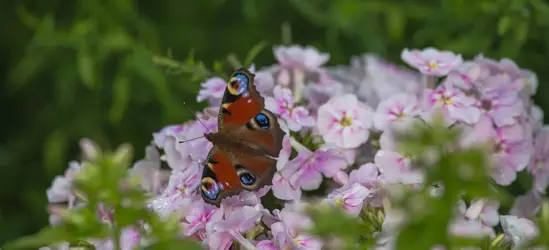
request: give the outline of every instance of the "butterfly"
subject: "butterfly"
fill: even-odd
[[[205,138],[212,143],[213,147],[206,158],[200,186],[200,192],[205,202],[219,207],[220,203],[224,198],[238,194],[242,190],[255,191],[266,185],[270,184],[276,169],[277,158],[282,147],[282,142],[284,134],[274,114],[265,109],[264,100],[256,89],[254,83],[254,74],[245,69],[239,69],[234,72],[227,85],[222,99],[218,115],[218,132],[204,134]]]

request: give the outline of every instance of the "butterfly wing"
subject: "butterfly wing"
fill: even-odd
[[[214,146],[210,152],[206,161],[202,176],[202,183],[200,192],[205,202],[214,205],[219,206],[223,199],[237,194],[243,189],[251,191],[255,191],[264,186],[270,184],[273,176],[276,170],[276,160],[263,156],[250,154],[243,152],[237,152],[221,151],[218,147]]]
[[[245,69],[239,69],[233,73],[228,83],[222,99],[218,120],[218,131],[222,131],[228,129],[233,129],[243,125],[256,115],[260,113],[264,106],[264,100],[256,89],[255,86],[254,79],[255,75]]]
[[[201,190],[202,195],[205,201],[218,206],[223,198],[236,194],[242,189],[254,191],[270,183],[276,170],[276,159],[282,147],[282,141],[284,134],[279,125],[276,116],[269,111],[264,109],[264,100],[255,88],[253,74],[243,68],[235,72],[230,79],[224,94],[219,112],[218,127],[218,133],[214,136],[219,139],[212,141],[215,145],[210,152],[204,169]]]

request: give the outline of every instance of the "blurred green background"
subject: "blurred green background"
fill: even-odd
[[[63,173],[69,160],[78,159],[78,140],[83,137],[90,137],[106,148],[112,148],[122,142],[131,142],[136,148],[136,157],[143,157],[143,147],[152,140],[151,133],[168,124],[179,123],[191,117],[181,103],[186,102],[195,111],[201,107],[194,103],[199,84],[205,78],[206,69],[229,74],[232,69],[226,58],[231,52],[243,61],[251,49],[266,45],[254,61],[258,67],[273,64],[272,45],[291,43],[316,46],[319,50],[331,53],[330,65],[347,64],[351,56],[371,51],[400,64],[399,55],[403,48],[432,46],[458,52],[469,58],[479,53],[495,58],[508,57],[517,61],[520,66],[537,72],[540,84],[535,101],[546,111],[549,107],[547,93],[549,42],[549,3],[541,0],[247,0],[168,0],[160,1],[108,0],[41,1],[0,1],[0,26],[5,38],[0,40],[3,83],[0,92],[0,107],[4,122],[0,126],[0,178],[3,186],[0,190],[0,244],[15,237],[34,232],[47,223],[45,191],[54,176]],[[170,70],[153,62],[154,56],[166,56],[169,51],[181,64]]]

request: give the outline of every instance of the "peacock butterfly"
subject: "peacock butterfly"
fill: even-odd
[[[226,87],[218,115],[218,132],[204,134],[205,138],[214,144],[206,159],[201,182],[200,192],[205,202],[214,205],[219,206],[224,198],[238,194],[242,190],[255,191],[270,183],[276,170],[276,163],[278,155],[281,149],[284,133],[281,129],[275,115],[264,108],[264,100],[256,89],[254,83],[254,74],[245,69],[239,69],[234,72]]]

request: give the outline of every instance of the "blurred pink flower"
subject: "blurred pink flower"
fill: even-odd
[[[160,154],[154,146],[150,145],[146,147],[145,158],[136,162],[130,170],[130,176],[134,176],[138,178],[141,182],[141,187],[146,191],[154,195],[158,195],[161,191],[166,185],[169,179],[170,173],[166,171],[160,169],[161,162],[160,158]]]
[[[304,47],[297,45],[290,46],[278,46],[273,48],[274,54],[276,59],[282,67],[289,68],[302,68],[305,70],[314,70],[319,68],[329,60],[330,56],[328,53],[323,53],[319,52],[316,48],[309,46]]]
[[[337,150],[331,149],[319,149],[313,152],[303,146],[297,150],[299,154],[293,159],[287,163],[285,168],[289,168],[290,170],[297,169],[289,179],[288,183],[295,187],[299,187],[304,190],[313,190],[319,187],[323,179],[323,174],[327,177],[332,177],[342,169],[346,168],[348,165],[347,161],[341,156]]]
[[[206,100],[208,100],[210,106],[219,106],[227,85],[227,82],[223,79],[218,77],[214,77],[207,80],[201,84],[201,88],[196,99],[198,103]]]
[[[386,131],[381,135],[380,142],[381,148],[376,152],[374,159],[375,164],[378,168],[382,182],[386,184],[418,184],[423,182],[423,174],[418,170],[412,168],[411,161],[411,157],[402,155],[398,151],[394,137],[390,131]]]
[[[255,247],[259,250],[278,250],[280,249],[276,244],[269,240],[263,240],[259,242],[258,242]]]
[[[239,242],[240,245],[248,249],[253,249],[253,245],[241,235],[251,229],[261,218],[261,211],[253,207],[245,206],[238,210],[234,210],[226,219],[213,222],[209,224],[206,229],[207,231],[207,237],[206,242],[210,249],[215,250],[226,250],[231,246],[233,239]]]
[[[303,127],[310,127],[314,126],[314,120],[309,114],[308,110],[303,107],[295,105],[293,96],[291,90],[287,88],[283,88],[280,86],[276,86],[273,91],[275,97],[265,97],[265,107],[269,110],[278,115],[285,120],[289,129],[293,131],[299,131]]]
[[[421,114],[422,118],[430,123],[434,116],[438,114],[441,115],[447,125],[451,125],[457,121],[460,121],[469,124],[474,124],[480,119],[481,113],[479,109],[475,106],[476,100],[467,96],[457,89],[452,88],[448,86],[441,85],[436,89],[433,90],[429,89],[425,89],[423,104],[423,108],[425,112]]]
[[[173,170],[167,187],[161,195],[152,200],[151,205],[154,210],[158,213],[165,216],[180,209],[184,208],[195,200],[196,200],[198,196],[196,190],[200,183],[202,170],[203,166],[197,163],[193,163],[183,170]]]
[[[387,129],[390,124],[396,123],[403,127],[409,127],[413,117],[414,117],[420,113],[419,105],[416,97],[408,94],[402,93],[398,93],[383,101],[378,105],[374,118],[374,124],[376,128],[383,131],[383,130]]]
[[[368,140],[370,132],[369,130],[373,124],[373,117],[374,113],[370,107],[363,103],[358,101],[355,95],[349,94],[335,97],[328,102],[320,107],[318,111],[317,128],[319,133],[327,143],[332,143],[342,148],[356,148]]]
[[[287,203],[283,209],[279,212],[280,222],[272,223],[271,228],[274,241],[278,242],[282,249],[318,250],[322,249],[322,241],[312,236],[300,232],[300,230],[311,228],[312,221],[303,214],[303,210],[304,204],[298,202],[296,203]]]
[[[333,191],[332,193],[328,194],[327,198],[322,201],[324,203],[329,203],[341,208],[345,211],[351,215],[356,217],[360,212],[362,208],[364,200],[370,195],[371,191],[359,183],[356,183],[343,190],[339,189]]]
[[[64,176],[56,176],[51,185],[46,191],[48,202],[55,203],[68,202],[70,208],[73,206],[76,198],[72,188],[72,183],[74,179],[75,175],[81,168],[81,164],[75,161],[71,161],[69,164],[69,168],[65,171]]]
[[[529,241],[536,237],[539,233],[539,229],[536,227],[535,223],[525,218],[519,218],[516,216],[507,215],[503,216],[500,216],[501,225],[506,237],[512,241],[515,248],[518,249]]]
[[[537,190],[544,192],[548,185],[549,179],[549,126],[544,126],[537,135],[534,142],[534,151],[528,166],[528,170],[534,177],[534,185]]]
[[[422,73],[428,75],[440,76],[444,76],[448,74],[451,70],[463,63],[461,55],[457,55],[452,52],[448,51],[440,51],[434,48],[429,47],[422,50],[412,50],[404,49],[401,54],[401,58],[408,64],[413,67],[417,69]]]
[[[183,233],[187,236],[190,236],[198,232],[203,236],[198,238],[204,239],[205,230],[208,223],[215,223],[223,218],[223,211],[216,207],[205,203],[202,199],[198,199],[191,204],[186,208],[185,215],[185,221],[183,224],[184,229]]]
[[[530,161],[532,149],[531,139],[525,137],[524,129],[520,125],[516,124],[495,129],[494,146],[494,154],[492,155],[492,159],[495,168],[492,173],[492,176],[497,183],[505,186],[511,184],[516,178],[516,173],[522,171],[527,166]]]

